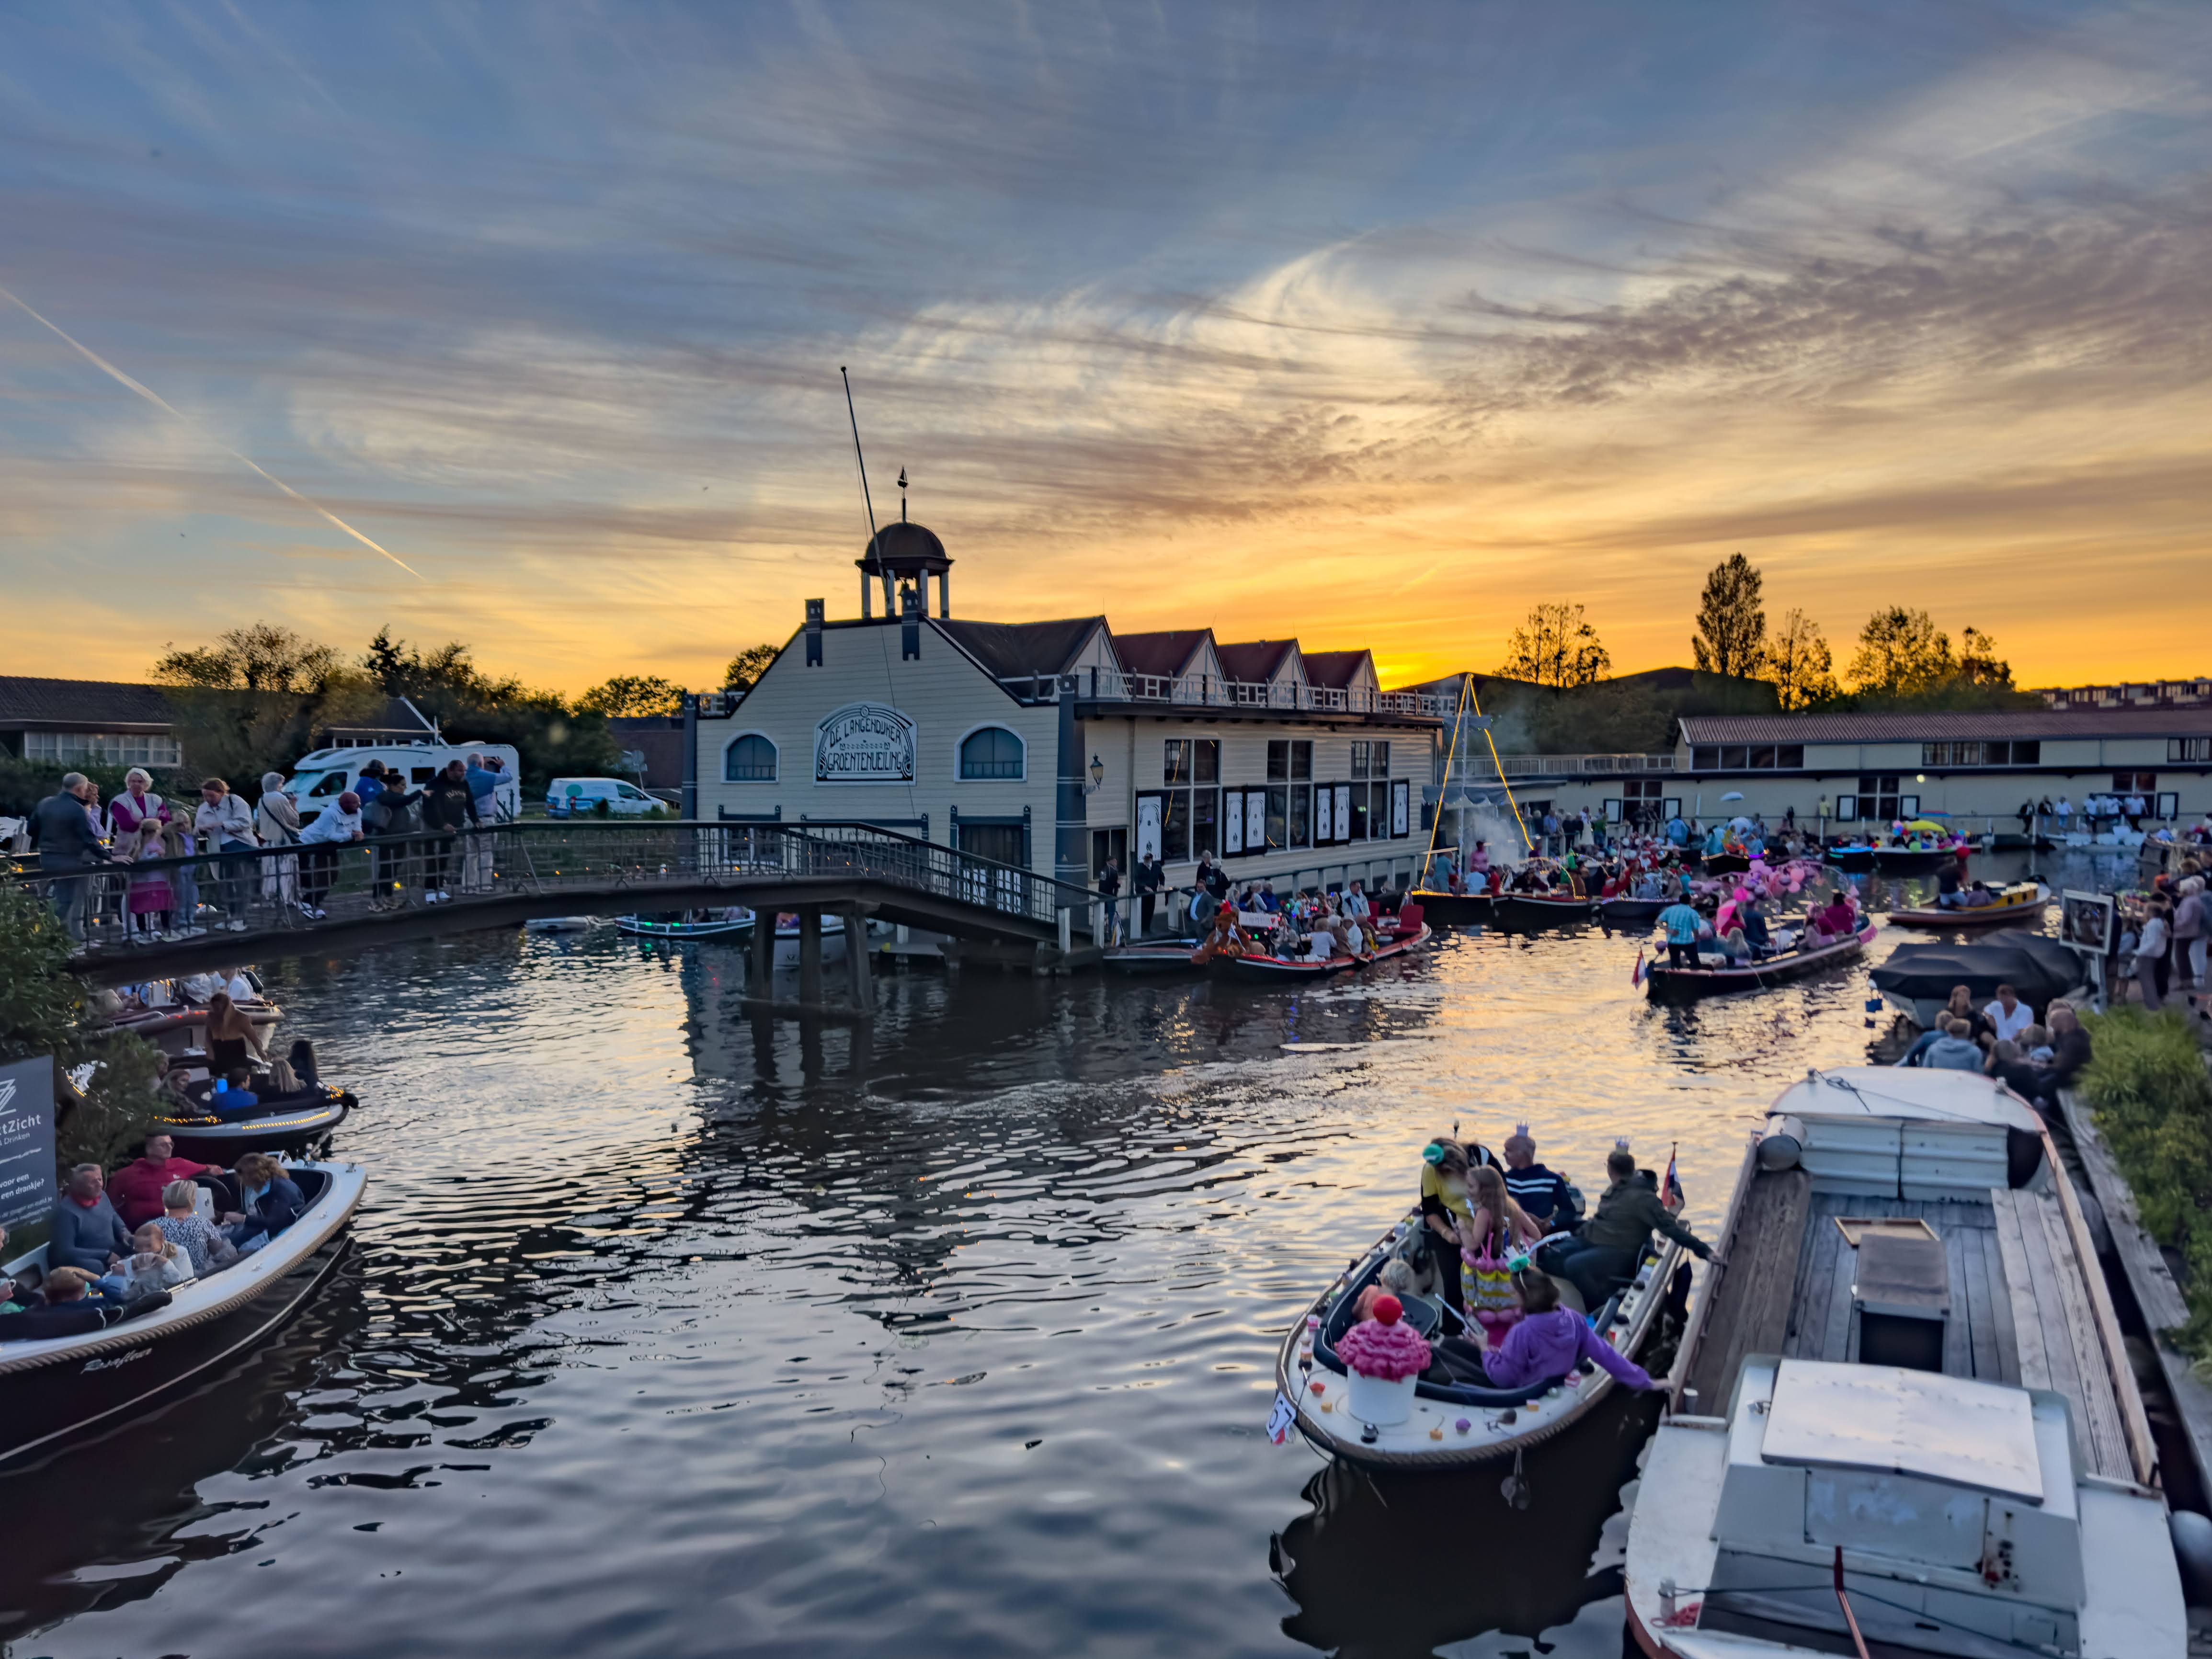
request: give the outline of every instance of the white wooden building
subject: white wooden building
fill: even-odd
[[[864,611],[878,582],[902,584],[895,616],[827,620],[821,600],[750,690],[689,698],[685,816],[720,821],[872,824],[1090,887],[1111,857],[1127,878],[1134,857],[1157,851],[1170,884],[1188,884],[1200,854],[1214,854],[1234,879],[1315,887],[1409,879],[1425,845],[1419,804],[1438,767],[1450,699],[1381,690],[1367,651],[1303,653],[1295,640],[1220,643],[1208,629],[1117,635],[1103,615],[1023,623],[975,623],[950,616],[948,559],[933,534],[905,522],[888,527],[860,562]],[[938,577],[939,615],[927,615],[927,579]]]

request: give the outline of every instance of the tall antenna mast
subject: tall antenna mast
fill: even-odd
[[[847,398],[860,478],[871,532],[870,550],[878,559],[883,579],[886,618],[894,615],[894,598],[891,576],[884,558],[866,475],[865,465],[847,368],[841,365],[840,372]]]

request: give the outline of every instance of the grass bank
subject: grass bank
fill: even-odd
[[[2139,1007],[2125,1006],[2083,1018],[2093,1041],[2094,1058],[2078,1085],[2134,1193],[2142,1222],[2160,1242],[2179,1252],[2186,1264],[2183,1291],[2192,1316],[2175,1340],[2201,1366],[2212,1363],[2212,1080],[2195,1033],[2185,1016],[2170,1010],[2150,1016]]]

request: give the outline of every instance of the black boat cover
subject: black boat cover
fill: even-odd
[[[1998,983],[2012,983],[2023,1000],[2039,1009],[2084,980],[2082,965],[2074,951],[2045,935],[2006,929],[1972,944],[1907,944],[1900,946],[1885,963],[1871,970],[1874,982],[1884,994],[1904,1000],[1942,1002],[1956,985],[1966,984],[1978,1002],[1993,996]]]

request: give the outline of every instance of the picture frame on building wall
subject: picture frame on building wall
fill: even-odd
[[[2101,959],[2111,952],[2114,933],[2115,906],[2112,895],[2065,889],[2061,895],[2060,942],[2084,955]]]
[[[1135,799],[1135,857],[1140,860],[1161,859],[1162,852],[1162,813],[1164,796],[1158,793],[1143,793]]]
[[[1410,780],[1395,780],[1391,786],[1390,830],[1393,838],[1403,837],[1410,834]]]

